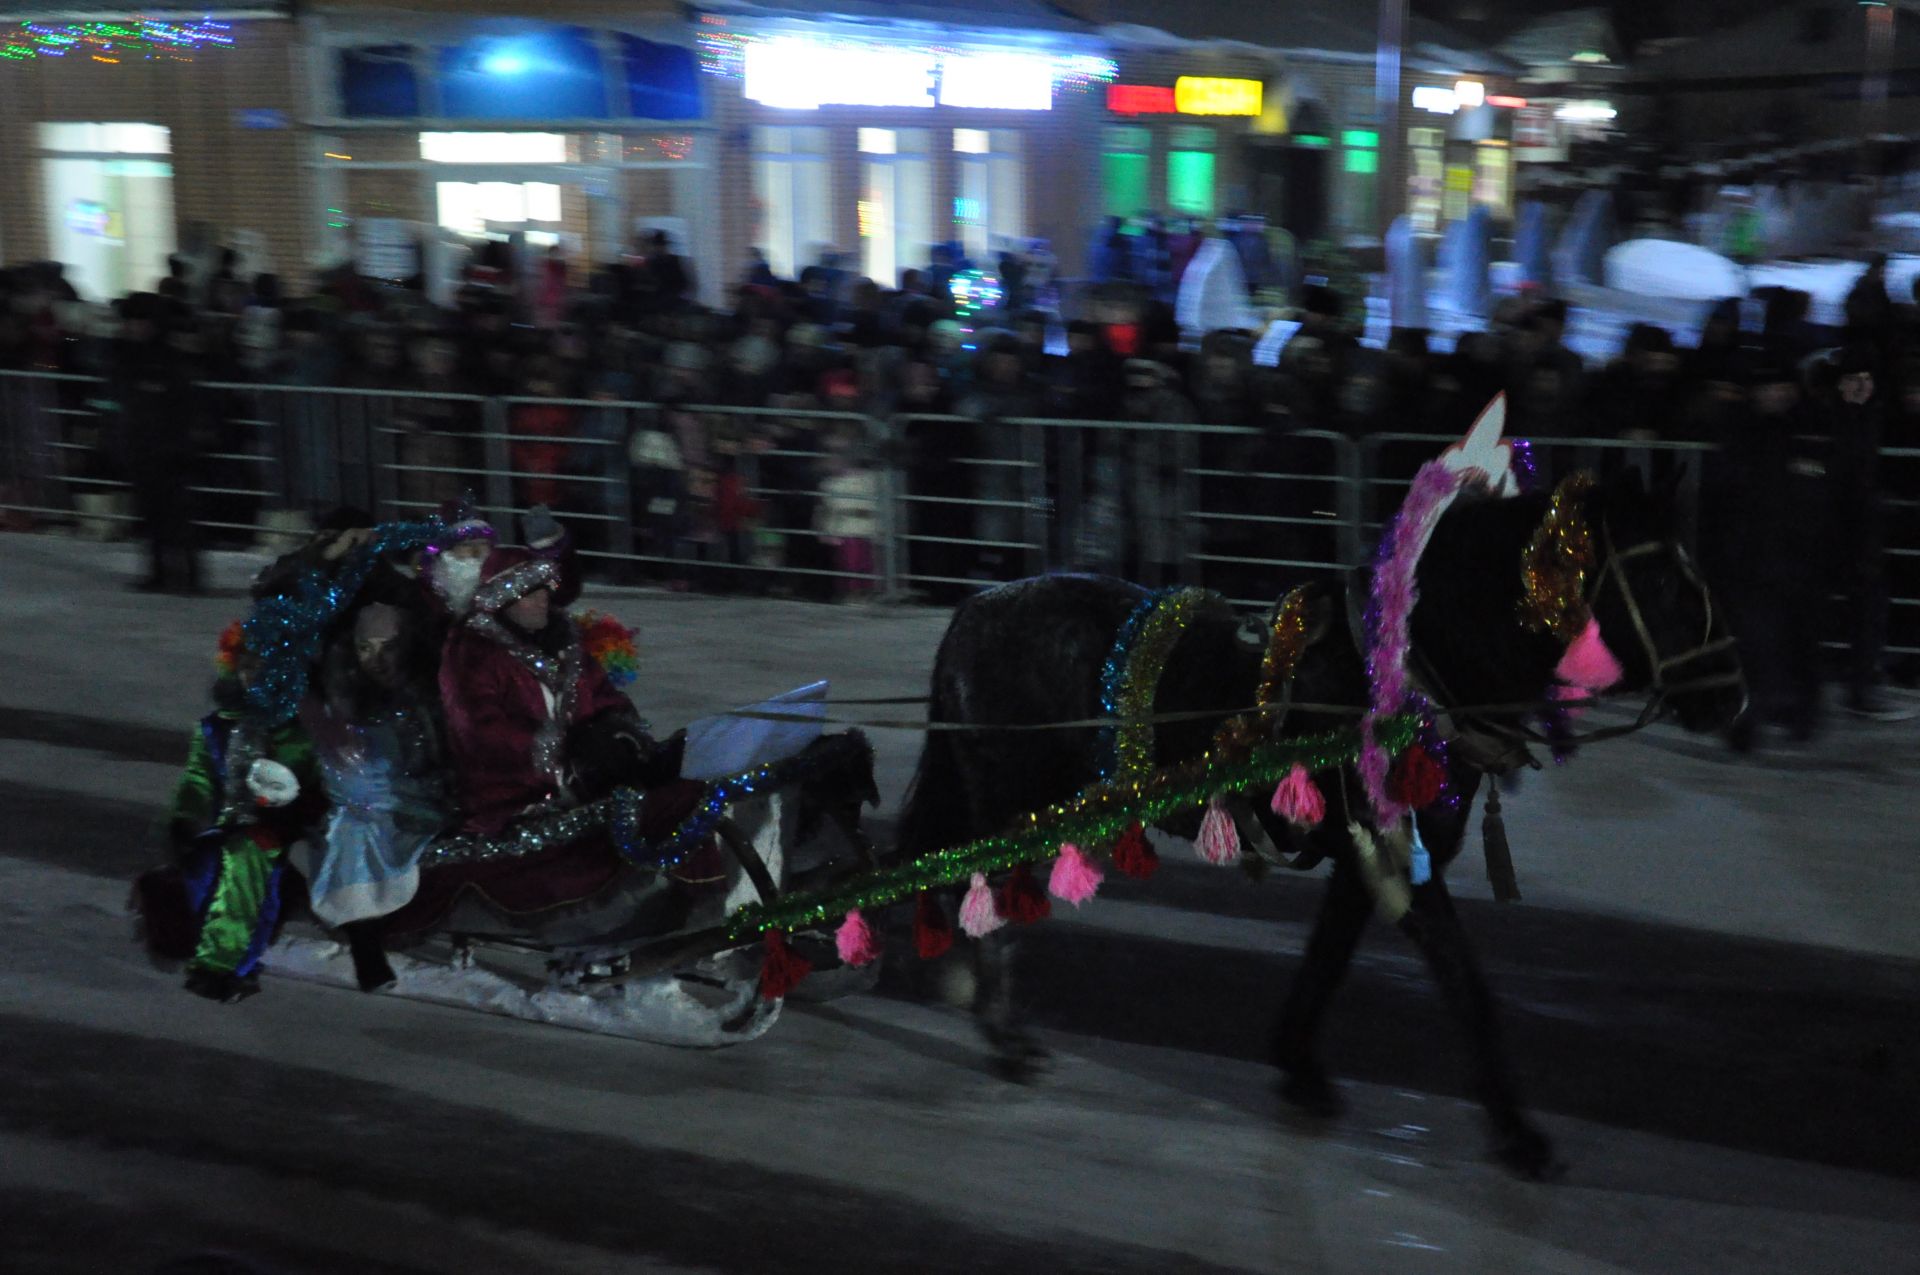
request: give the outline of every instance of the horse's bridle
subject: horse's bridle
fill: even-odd
[[[1736,646],[1734,635],[1714,637],[1715,608],[1709,587],[1694,568],[1683,547],[1674,541],[1647,540],[1623,549],[1615,549],[1610,522],[1603,517],[1601,530],[1606,557],[1589,593],[1589,606],[1597,606],[1607,585],[1614,582],[1650,668],[1649,693],[1657,704],[1674,694],[1745,685],[1739,669],[1670,681],[1670,673]],[[1673,558],[1686,582],[1699,592],[1705,617],[1701,642],[1675,655],[1662,656],[1623,565],[1628,560],[1665,554]]]

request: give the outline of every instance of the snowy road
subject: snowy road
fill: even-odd
[[[793,1005],[765,1040],[718,1054],[675,1051],[291,982],[233,1008],[187,997],[129,944],[120,907],[200,703],[213,637],[241,598],[151,599],[123,591],[136,566],[126,551],[6,535],[0,544],[0,1118],[0,1272],[139,1271],[199,1247],[244,1252],[287,1272],[793,1271],[1920,1272],[1914,1184],[1920,1177],[1920,937],[1911,811],[1916,726],[1843,727],[1810,754],[1733,764],[1709,743],[1664,733],[1596,750],[1507,803],[1525,905],[1491,905],[1471,851],[1456,871],[1463,912],[1508,1009],[1510,1049],[1571,1174],[1553,1188],[1515,1183],[1483,1161],[1476,1111],[1462,1100],[1463,1055],[1411,950],[1391,933],[1374,933],[1335,1016],[1329,1058],[1351,1080],[1352,1114],[1322,1129],[1284,1115],[1261,1060],[1265,1026],[1295,964],[1319,885],[1301,877],[1255,884],[1174,856],[1151,884],[1114,884],[1079,914],[1037,926],[1023,944],[1028,993],[1059,1065],[1041,1085],[1012,1089],[988,1075],[965,1017],[897,988],[823,1005]],[[643,628],[642,710],[663,726],[824,675],[849,697],[920,692],[942,624],[941,615],[623,593],[589,598]],[[888,799],[903,789],[917,739],[877,732]]]

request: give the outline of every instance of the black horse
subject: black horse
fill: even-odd
[[[1737,654],[1709,594],[1677,538],[1671,490],[1649,492],[1634,471],[1580,498],[1598,554],[1586,598],[1626,673],[1626,688],[1648,693],[1692,732],[1724,728],[1745,704]],[[940,646],[932,679],[931,720],[976,726],[1084,721],[1101,715],[1101,677],[1118,629],[1146,593],[1132,584],[1102,577],[1054,576],[1021,581],[977,595],[958,609]],[[1461,499],[1443,516],[1418,567],[1420,600],[1411,619],[1411,669],[1440,707],[1538,703],[1549,692],[1562,644],[1521,621],[1522,553],[1550,507],[1547,495]],[[1515,720],[1458,715],[1447,761],[1448,790],[1460,799],[1421,811],[1417,828],[1434,864],[1430,881],[1415,887],[1400,927],[1423,952],[1472,1045],[1477,1093],[1492,1121],[1496,1154],[1520,1173],[1544,1175],[1554,1164],[1549,1144],[1524,1115],[1499,1044],[1492,999],[1456,915],[1440,872],[1458,854],[1481,780],[1527,760]],[[914,854],[1005,830],[1022,814],[1067,797],[1095,779],[1100,736],[1091,728],[1012,732],[954,731],[930,733],[901,819],[901,849]],[[1291,833],[1259,794],[1245,794],[1242,823],[1277,844],[1333,861],[1331,878],[1301,969],[1277,1022],[1273,1050],[1288,1100],[1324,1116],[1337,1112],[1341,1101],[1317,1054],[1318,1030],[1375,905],[1347,821],[1370,822],[1358,777],[1349,769],[1319,776],[1330,809],[1313,834]],[[1228,713],[1254,704],[1264,645],[1244,638],[1239,620],[1223,603],[1188,624],[1159,679],[1155,712],[1218,711],[1221,717],[1158,726],[1155,753],[1163,765],[1201,754]],[[1370,696],[1355,599],[1321,588],[1312,600],[1310,630],[1317,635],[1299,662],[1283,737],[1349,725]],[[1004,1071],[1022,1077],[1045,1057],[1013,1013],[1010,931],[1001,929],[976,946],[976,1016]]]

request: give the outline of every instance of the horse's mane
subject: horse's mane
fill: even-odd
[[[1428,689],[1454,703],[1506,703],[1536,699],[1546,690],[1560,649],[1551,636],[1528,631],[1520,621],[1518,607],[1522,594],[1521,561],[1523,550],[1548,510],[1548,498],[1540,493],[1502,498],[1465,494],[1442,517],[1418,566],[1419,601],[1412,618],[1411,633],[1416,675],[1439,682]]]

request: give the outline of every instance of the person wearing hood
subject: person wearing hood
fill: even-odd
[[[432,927],[468,892],[493,912],[512,918],[585,902],[622,877],[630,865],[615,846],[615,790],[640,791],[637,834],[647,840],[671,832],[699,800],[704,788],[678,779],[685,734],[655,742],[632,704],[585,649],[573,620],[555,603],[563,582],[558,562],[517,546],[490,551],[469,614],[448,636],[440,664],[439,684],[457,815],[457,851],[439,843],[424,862],[414,900],[384,919],[387,932],[406,934]],[[690,860],[675,871],[708,871]]]

